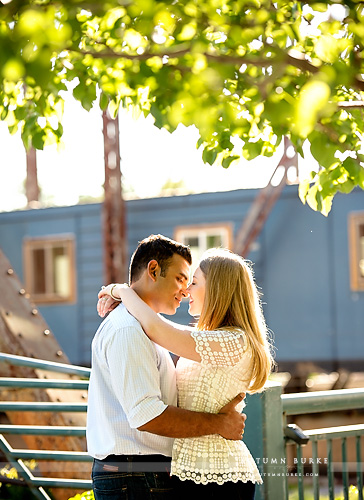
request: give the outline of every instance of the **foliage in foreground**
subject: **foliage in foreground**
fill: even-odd
[[[18,485],[6,483],[0,481],[0,496],[1,500],[34,500],[34,496],[30,489],[23,485]],[[5,477],[11,479],[19,479],[18,473],[15,468],[8,464],[0,469],[0,476]],[[31,470],[35,469],[36,465],[36,461],[32,460],[25,462],[28,468]]]
[[[311,153],[320,165],[319,173],[300,185],[300,198],[314,208],[327,215],[336,192],[349,192],[356,186],[364,187],[361,147],[364,128],[363,112],[364,72],[364,8],[362,2],[342,1],[258,0],[109,0],[68,0],[61,2],[46,0],[11,0],[0,6],[0,119],[6,121],[11,132],[21,129],[24,145],[39,148],[62,139],[63,92],[71,92],[87,111],[96,105],[115,116],[120,106],[132,106],[139,112],[153,115],[156,127],[163,127],[172,132],[180,124],[197,126],[200,134],[199,143],[205,163],[219,163],[226,168],[241,157],[252,159],[260,155],[271,156],[286,135],[303,157],[303,143],[308,140]]]
[[[77,495],[70,498],[68,499],[71,500],[94,500],[94,495],[92,490],[88,491],[86,491],[81,494],[77,494]]]
[[[359,491],[357,487],[353,485],[352,484],[349,488],[349,493],[348,500],[359,500]],[[291,494],[290,492],[289,496],[289,500],[298,500],[299,498],[298,491],[295,491],[295,492]],[[313,493],[305,491],[305,500],[314,500],[314,496]],[[320,500],[329,500],[329,496],[327,495],[321,495],[320,493]],[[344,500],[344,496],[342,495],[338,495],[340,496],[335,496],[335,500]]]

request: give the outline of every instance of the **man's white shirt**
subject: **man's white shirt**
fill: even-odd
[[[170,405],[177,406],[177,397],[175,367],[168,351],[150,341],[143,331],[139,322],[129,314],[124,305],[120,304],[101,324],[92,342],[92,366],[89,389],[87,420],[87,444],[89,453],[93,458],[102,459],[111,454],[119,455],[123,454],[138,455],[159,454],[171,456],[173,439],[145,432],[141,432],[136,429],[158,416]]]

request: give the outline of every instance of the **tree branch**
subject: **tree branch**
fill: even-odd
[[[291,53],[287,53],[277,47],[270,47],[271,52],[276,52],[277,56],[273,58],[251,57],[239,56],[224,54],[220,54],[202,53],[207,60],[229,65],[240,66],[244,64],[262,67],[268,67],[282,62],[295,67],[305,72],[313,74],[317,74],[321,68],[312,64],[306,59],[304,54],[300,57],[295,56]],[[140,61],[147,60],[153,57],[169,57],[173,58],[178,57],[182,57],[190,52],[190,48],[185,46],[183,48],[175,50],[170,50],[159,53],[146,52],[142,54],[132,54],[110,51],[105,51],[95,52],[91,50],[81,50],[69,49],[74,52],[78,52],[82,55],[90,55],[96,59],[119,59],[138,60]],[[353,80],[353,86],[359,90],[364,91],[364,81],[356,77]]]
[[[146,52],[142,54],[130,54],[118,52],[110,51],[104,51],[96,52],[89,50],[78,50],[72,49],[73,52],[77,52],[83,55],[90,55],[96,59],[123,59],[121,58],[132,60],[147,60],[154,57],[161,57],[159,58],[168,57],[180,57],[190,52],[190,49],[182,49],[180,50],[160,53],[156,53]]]
[[[133,60],[146,60],[153,57],[181,57],[191,52],[190,47],[184,47],[182,49],[176,50],[168,50],[158,53],[146,52],[142,54],[129,54],[121,52],[115,52],[110,50],[106,51],[95,52],[90,50],[78,50],[72,49],[75,53],[76,51],[84,55],[90,55],[96,59],[103,58],[110,58],[114,59],[123,58]],[[214,54],[206,52],[202,54],[209,60],[221,63],[237,65],[248,64],[264,67],[271,66],[277,61],[277,58],[264,58],[239,56],[224,54]],[[270,50],[279,54],[279,60],[285,61],[289,64],[308,72],[315,73],[319,72],[319,68],[313,65],[305,59],[302,53],[302,59],[286,53],[281,49],[269,46]]]

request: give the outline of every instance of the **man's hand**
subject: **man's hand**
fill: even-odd
[[[221,409],[218,414],[222,416],[222,426],[219,434],[226,439],[237,440],[241,440],[243,437],[245,425],[246,415],[236,410],[236,406],[243,401],[245,397],[244,393],[238,395],[231,401],[223,407]]]

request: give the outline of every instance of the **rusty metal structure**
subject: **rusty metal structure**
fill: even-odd
[[[126,282],[128,278],[126,223],[126,211],[122,191],[122,177],[120,167],[119,124],[118,118],[112,119],[106,110],[102,116],[103,123],[105,175],[104,192],[105,196],[103,208],[104,246],[104,278],[106,283],[117,282]],[[38,183],[37,170],[36,151],[33,147],[26,151],[26,190],[27,204],[29,208],[38,207],[40,190]]]
[[[31,301],[5,255],[0,250],[0,289],[2,294],[0,308],[0,351],[5,353],[37,358],[49,361],[69,364],[69,361],[36,307]],[[40,389],[19,389],[7,388],[0,391],[2,401],[66,402],[83,403],[87,400],[87,391],[76,390]],[[53,413],[13,412],[5,414],[8,421],[16,425],[33,425],[35,421],[39,425],[68,425],[85,426],[86,420],[84,415],[76,413]],[[76,451],[86,451],[86,442],[84,438],[72,437],[60,437],[34,436],[23,436],[24,444],[31,449],[46,449]],[[73,375],[57,374],[43,370],[24,367],[14,367],[4,363],[0,363],[0,377],[38,378],[42,379],[47,378],[74,379]],[[64,477],[72,477],[74,471],[80,477],[89,478],[90,468],[87,464],[65,463],[54,465],[54,475],[60,474]],[[57,500],[64,500],[69,498],[69,490],[58,490],[55,494]],[[39,463],[40,470],[45,466]],[[49,462],[47,466],[49,472]]]
[[[27,204],[30,208],[39,202],[39,196],[40,192],[38,183],[37,170],[36,151],[34,147],[32,147],[26,151],[26,173],[27,171],[25,191],[26,189]]]
[[[298,156],[287,137],[284,140],[284,152],[282,157],[276,167],[267,185],[260,190],[252,204],[248,213],[244,219],[237,233],[234,244],[234,249],[235,253],[246,257],[254,242],[259,235],[274,205],[280,196],[283,189],[287,182],[287,172],[289,168],[294,167],[296,171],[296,177],[298,177]],[[281,172],[281,177],[276,184],[275,179]],[[292,150],[292,155],[288,152]]]
[[[103,118],[105,180],[104,189],[105,197],[103,207],[104,251],[104,267],[105,283],[120,282],[126,282],[128,279],[127,245],[126,224],[126,211],[122,191],[122,179],[120,166],[119,127],[118,116],[114,119],[110,117],[107,111],[103,111]]]

